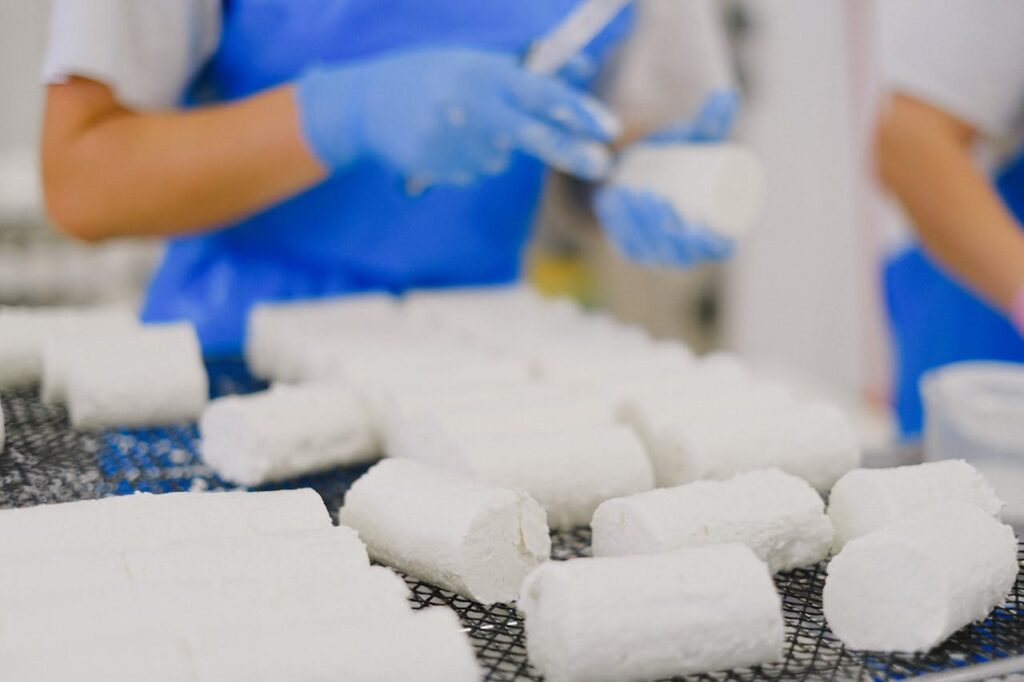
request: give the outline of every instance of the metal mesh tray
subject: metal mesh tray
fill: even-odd
[[[7,448],[0,457],[0,508],[72,501],[140,491],[160,493],[191,490],[231,488],[203,464],[198,454],[196,428],[190,425],[147,430],[127,430],[90,434],[72,431],[64,411],[42,405],[32,390],[0,395],[7,422]],[[1015,657],[1024,655],[1024,614],[1021,610],[1024,578],[1020,576],[1008,600],[982,623],[964,628],[942,646],[923,656],[876,654],[848,651],[827,631],[820,601],[826,571],[823,564],[778,575],[775,580],[783,600],[787,636],[784,660],[778,664],[695,677],[699,680],[745,681],[760,680],[899,680],[932,673],[937,679],[966,680],[1008,673]],[[457,612],[472,640],[489,682],[515,682],[542,679],[528,664],[521,618],[514,608],[506,605],[483,606],[428,584],[405,577],[412,589],[414,607],[445,606]],[[311,487],[318,491],[333,514],[340,508],[346,490],[366,468],[344,469],[291,482],[273,488]],[[258,388],[238,362],[211,364],[214,394],[246,392]],[[565,559],[589,555],[589,530],[553,534],[554,558]]]

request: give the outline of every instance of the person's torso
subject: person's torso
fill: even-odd
[[[268,250],[308,267],[342,269],[355,279],[380,282],[395,288],[439,282],[509,277],[514,274],[540,192],[543,170],[541,164],[520,154],[505,173],[465,188],[435,188],[415,198],[406,194],[404,179],[386,167],[366,160],[344,170],[317,187],[215,236],[216,241],[230,248]],[[427,46],[465,46],[517,54],[523,53],[530,43],[557,23],[577,4],[577,0],[264,0],[226,0],[221,46],[200,81],[204,95],[221,101],[237,99],[294,79],[313,63],[339,64],[372,58],[394,51]],[[592,49],[603,50],[625,31],[625,19]]]

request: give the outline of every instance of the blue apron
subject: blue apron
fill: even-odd
[[[932,369],[955,362],[970,360],[992,360],[1024,362],[1024,340],[1005,317],[969,292],[940,270],[919,247],[913,247],[894,258],[885,266],[885,292],[896,364],[893,402],[902,434],[907,440],[920,436],[923,425],[923,413],[919,384],[921,376]],[[1024,222],[1024,155],[1020,155],[997,176],[996,185],[1005,203],[1018,219]]]
[[[410,288],[501,283],[519,278],[521,257],[541,191],[544,166],[520,154],[505,173],[466,188],[435,188],[415,198],[405,194],[403,179],[390,169],[371,161],[358,162],[308,191],[217,232],[171,240],[162,263],[149,288],[143,316],[146,321],[190,320],[195,323],[207,354],[236,354],[243,340],[247,310],[257,301],[298,299],[371,290],[403,291]],[[533,40],[560,21],[579,0],[226,0],[220,47],[188,96],[188,103],[236,100],[297,78],[308,66],[318,62],[341,64],[412,47],[457,45],[522,54]],[[587,49],[597,61],[628,32],[632,17],[627,11]]]

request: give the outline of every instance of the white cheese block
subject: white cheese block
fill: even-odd
[[[72,422],[77,428],[90,429],[155,426],[196,420],[207,403],[209,389],[200,346],[194,328],[189,324],[149,325],[143,330],[121,336],[109,345],[90,346],[88,356],[75,354],[70,357],[67,374],[67,391],[69,410]]]
[[[391,324],[397,320],[398,312],[396,299],[386,294],[359,294],[350,296],[313,300],[265,303],[258,304],[252,308],[249,314],[245,344],[245,356],[251,372],[259,378],[287,381],[292,379],[280,364],[282,353],[286,352],[288,335],[297,330],[311,330],[358,328],[362,326]]]
[[[15,650],[7,650],[0,644],[3,655],[0,671],[5,682],[66,682],[71,679],[80,682],[133,682],[143,676],[149,682],[193,682],[197,680],[191,655],[184,640],[157,635],[151,636],[128,635],[96,641],[71,643],[44,642]]]
[[[596,509],[605,500],[649,490],[654,487],[654,477],[649,458],[636,435],[628,427],[600,424],[589,424],[524,432],[470,435],[456,438],[452,447],[423,456],[424,460],[467,474],[475,479],[497,486],[522,490],[530,494],[546,511],[549,526],[553,529],[571,529],[588,525]]]
[[[482,674],[470,644],[455,614],[448,609],[433,608],[368,625],[315,625],[285,629],[275,628],[226,632],[190,643],[200,682],[223,682],[227,680],[245,680],[249,682],[279,682],[283,680],[347,680],[362,682],[394,682],[402,680],[421,682],[480,682]]]
[[[0,556],[0,572],[5,578],[0,584],[0,604],[9,609],[13,603],[75,596],[83,592],[123,589],[144,585],[172,585],[176,583],[261,580],[286,580],[293,583],[312,583],[329,580],[370,568],[365,547],[354,530],[342,526],[295,533],[194,541],[187,540],[155,547],[138,547],[28,553]]]
[[[973,466],[962,460],[949,460],[887,469],[859,469],[849,472],[836,483],[830,494],[828,513],[835,530],[835,551],[840,550],[849,541],[907,517],[914,513],[943,502],[960,501],[972,503],[993,516],[998,516],[1003,505],[987,481]]]
[[[780,601],[767,568],[747,547],[734,544],[685,549],[657,555],[569,560],[565,562],[549,562],[527,576],[518,606],[524,615],[529,658],[549,682],[639,682],[771,662],[781,659],[784,635]]]
[[[590,424],[600,423],[611,424],[616,421],[615,402],[603,393],[555,386],[535,381],[512,382],[491,380],[468,384],[388,391],[382,404],[383,431],[389,454],[393,456],[415,456],[409,450],[422,450],[428,441],[442,447],[450,444],[447,439],[459,436],[527,431],[548,430],[577,423]]]
[[[371,461],[379,456],[380,445],[368,410],[356,393],[342,387],[325,384],[311,384],[298,386],[280,386],[259,394],[227,397],[215,400],[205,409],[200,420],[201,450],[204,461],[225,480],[249,486],[285,480],[327,469]]]
[[[206,578],[166,583],[135,584],[106,590],[82,591],[57,598],[26,599],[6,605],[0,616],[0,657],[8,650],[39,647],[47,642],[73,644],[115,638],[150,635],[212,637],[228,632],[243,632],[250,628],[275,628],[282,631],[308,623],[365,625],[409,616],[408,589],[399,577],[385,567],[363,568],[351,573],[325,569],[317,579],[294,581],[288,573],[254,575],[235,580]]]
[[[655,490],[605,502],[597,509],[592,522],[594,556],[616,556],[659,553],[686,547],[739,543],[746,545],[775,572],[787,570],[816,563],[827,557],[832,544],[832,530],[821,496],[802,479],[776,470],[764,470],[742,474],[726,481],[700,481],[673,488]]]
[[[0,387],[8,388],[32,385],[41,381],[43,369],[43,350],[46,339],[52,334],[84,328],[94,329],[109,325],[118,328],[134,324],[134,315],[128,308],[112,307],[82,308],[48,308],[6,307],[0,306],[0,370]]]
[[[289,491],[248,493],[239,492],[146,494],[0,511],[0,556],[16,556],[29,553],[138,547],[157,547],[168,543],[294,532],[330,528],[331,519],[320,497],[310,489]]]
[[[146,327],[142,326],[128,311],[120,314],[99,315],[60,325],[44,337],[42,348],[42,371],[40,392],[43,402],[50,404],[64,404],[67,399],[68,372],[78,358],[88,362],[93,355],[111,346],[121,347],[135,333],[145,333]]]
[[[775,468],[803,478],[820,491],[828,491],[839,478],[860,464],[860,450],[856,436],[846,417],[833,407],[818,402],[774,409],[745,408],[704,414],[699,418],[663,425],[655,436],[656,440],[650,451],[655,467],[659,486],[672,486],[703,479],[723,479],[747,471],[766,468]]]
[[[841,552],[830,562],[823,595],[824,615],[833,633],[849,648],[883,651],[924,652],[936,646],[962,627],[984,618],[1004,599],[1016,580],[1018,570],[1017,543],[1013,530],[973,504],[952,502],[926,509],[847,543]]]
[[[766,198],[766,183],[763,165],[753,151],[744,146],[730,143],[714,144],[637,144],[623,152],[612,175],[612,182],[639,191],[653,193],[668,201],[688,223],[701,225],[730,238],[738,238],[747,233],[761,216]]]
[[[543,509],[525,493],[486,485],[456,474],[408,460],[384,460],[359,479],[348,492],[339,515],[340,522],[357,530],[372,558],[419,578],[484,603],[514,601],[523,576],[550,556],[550,540]]]

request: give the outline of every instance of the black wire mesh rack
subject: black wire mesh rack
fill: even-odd
[[[41,404],[34,389],[0,394],[7,425],[7,445],[0,457],[0,509],[63,502],[143,491],[153,493],[232,488],[204,465],[197,452],[197,430],[193,424],[146,430],[119,430],[93,434],[73,431],[63,410]],[[822,612],[821,595],[825,574],[824,564],[777,575],[776,583],[783,600],[786,629],[785,657],[781,663],[694,677],[694,680],[723,681],[898,680],[931,675],[937,680],[1006,679],[1015,657],[1024,656],[1024,578],[1020,577],[1007,600],[983,622],[963,629],[938,648],[924,655],[871,654],[846,650],[827,629]],[[428,584],[403,576],[411,588],[414,608],[441,606],[453,609],[460,618],[490,682],[536,681],[541,679],[528,663],[521,617],[512,605],[484,606]],[[358,466],[300,479],[273,488],[311,487],[318,492],[334,515],[340,506],[346,490],[366,469]],[[240,361],[210,363],[212,392],[217,395],[252,391],[261,387],[249,377]],[[553,555],[558,561],[590,554],[589,529],[553,534]]]

